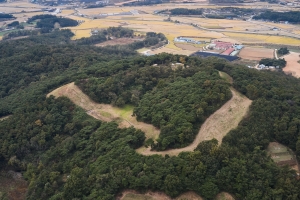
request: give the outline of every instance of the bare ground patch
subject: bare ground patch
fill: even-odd
[[[224,192],[219,193],[216,197],[215,200],[233,200],[235,199],[231,196],[233,195],[229,195],[231,194]]]
[[[299,53],[291,52],[287,55],[283,56],[287,63],[286,67],[283,68],[283,71],[288,74],[292,74],[294,77],[299,78],[300,76],[300,64],[298,62],[300,59]]]
[[[107,46],[120,45],[124,45],[133,43],[137,41],[141,41],[143,39],[137,38],[115,38],[117,39],[112,39],[101,43],[94,45],[97,46],[102,47]]]
[[[10,117],[12,115],[7,115],[9,116],[0,117],[0,121],[2,121]]]
[[[97,119],[107,122],[115,121],[118,122],[120,128],[130,127],[133,126],[137,129],[139,129],[145,132],[147,138],[157,139],[159,135],[160,130],[150,124],[147,124],[142,122],[138,122],[135,117],[132,116],[133,108],[120,108],[114,107],[108,104],[98,104],[93,101],[85,94],[72,82],[72,83],[63,86],[53,91],[47,95],[48,98],[51,94],[56,97],[64,96],[68,97],[71,101],[85,110],[91,116]]]
[[[239,56],[240,57],[243,59],[254,60],[261,60],[263,58],[273,58],[274,56],[274,50],[272,49],[261,48],[249,47],[245,47],[240,51]]]
[[[165,53],[163,52],[173,54],[190,55],[192,54],[196,51],[187,50],[184,50],[180,49],[180,50],[168,48],[169,47],[161,47],[163,48],[159,48],[152,51],[150,53],[154,54]]]
[[[175,43],[175,47],[176,46],[184,50],[197,51],[204,49],[201,47],[196,47],[190,44]]]
[[[11,173],[16,173],[14,172],[8,171],[10,172],[5,171],[1,171],[3,172],[0,172],[0,199],[6,199],[6,197],[10,200],[25,200],[26,198],[27,187],[27,183],[22,177],[18,177]]]
[[[192,191],[181,194],[181,195],[174,199],[171,198],[164,193],[160,192],[153,192],[149,191],[144,194],[138,193],[137,191],[133,190],[126,190],[122,192],[121,196],[116,198],[118,200],[203,200],[203,198],[198,195],[194,192],[192,192]]]

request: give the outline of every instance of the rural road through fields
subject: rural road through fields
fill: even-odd
[[[220,145],[223,137],[231,130],[237,127],[239,123],[246,114],[252,101],[247,98],[231,87],[232,98],[228,101],[219,109],[208,118],[201,127],[193,143],[186,147],[178,149],[173,149],[159,152],[153,151],[149,148],[142,147],[136,150],[139,153],[143,155],[164,155],[168,154],[171,156],[177,155],[181,152],[188,151],[192,151],[197,147],[199,143],[205,140],[209,140],[216,138],[219,142]],[[132,126],[145,132],[146,138],[150,138],[157,139],[160,133],[160,131],[152,125],[137,121],[135,117],[131,116],[132,110],[123,115],[122,109],[116,108],[108,104],[99,104],[94,102],[77,87],[73,82],[57,89],[48,94],[47,97],[51,95],[56,97],[63,96],[67,97],[78,106],[82,107],[89,115],[97,119],[108,122],[113,121],[117,121],[120,128],[130,127]]]

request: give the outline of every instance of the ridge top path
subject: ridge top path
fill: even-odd
[[[177,149],[173,149],[162,151],[151,151],[150,146],[149,148],[141,147],[135,150],[142,155],[166,155],[175,156],[182,152],[192,151],[197,147],[200,142],[216,138],[221,145],[223,137],[231,130],[237,127],[239,123],[247,113],[252,102],[252,101],[231,87],[230,89],[232,93],[232,98],[228,101],[208,118],[205,121],[202,125],[194,141],[186,147]],[[122,114],[122,109],[114,107],[108,104],[100,104],[93,101],[85,94],[73,82],[56,89],[47,95],[48,98],[51,94],[56,97],[64,96],[68,97],[71,101],[85,110],[91,116],[95,118],[106,122],[117,121],[120,128],[130,127],[132,126],[145,132],[146,138],[150,138],[157,139],[161,131],[152,125],[142,122],[138,122],[135,117],[132,116],[132,110]]]

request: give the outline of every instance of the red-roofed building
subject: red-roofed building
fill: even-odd
[[[215,49],[220,50],[226,50],[232,47],[234,45],[232,43],[228,42],[215,41],[213,42],[216,46],[215,45]]]
[[[229,55],[236,49],[231,47],[230,48],[223,52],[222,55]]]

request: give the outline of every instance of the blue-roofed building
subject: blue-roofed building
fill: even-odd
[[[245,46],[241,45],[236,45],[235,48],[236,50],[240,50]]]

